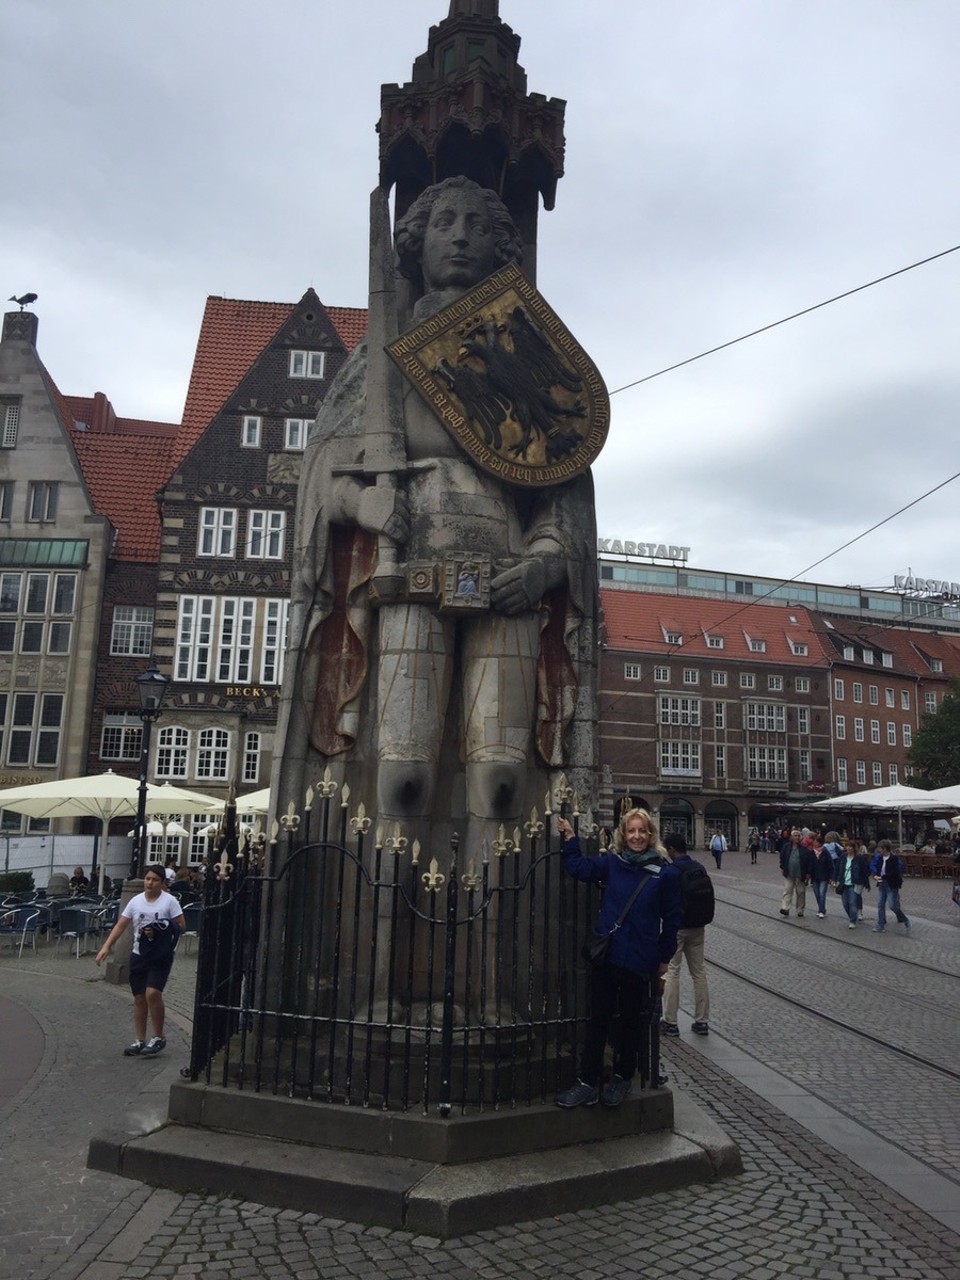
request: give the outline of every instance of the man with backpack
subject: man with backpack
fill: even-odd
[[[705,1035],[709,1033],[709,996],[704,957],[704,927],[714,919],[715,902],[713,886],[705,867],[689,855],[684,837],[671,831],[662,840],[668,856],[680,873],[681,891],[681,925],[677,937],[677,949],[668,965],[663,998],[663,1019],[660,1025],[661,1036],[674,1037],[679,1036],[678,1015],[681,962],[685,955],[694,989],[695,1017],[691,1027],[695,1034]]]

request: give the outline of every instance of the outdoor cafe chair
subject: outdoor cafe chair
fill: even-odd
[[[25,941],[28,937],[35,952],[36,950],[36,933],[41,913],[35,904],[27,904],[4,910],[0,907],[0,938],[6,936],[11,938],[12,945],[16,945],[16,939],[19,935],[18,960],[21,956]]]
[[[84,939],[84,948],[86,952],[86,939],[90,934],[95,932],[94,913],[91,909],[80,907],[69,907],[60,911],[58,925],[57,954],[64,939],[68,939],[76,943],[76,958],[80,959],[80,941]]]
[[[93,922],[95,931],[100,938],[110,932],[119,919],[120,899],[115,899],[104,903],[94,912]]]
[[[182,938],[184,942],[185,954],[189,952],[189,943],[198,938],[202,916],[203,906],[200,902],[187,903],[183,908],[183,913],[185,924]]]

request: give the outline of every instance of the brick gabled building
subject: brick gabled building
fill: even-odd
[[[304,445],[332,379],[367,328],[364,309],[325,308],[311,288],[296,304],[263,303],[212,297],[207,300],[181,427],[162,496],[162,534],[154,648],[161,670],[172,678],[157,729],[151,776],[214,794],[255,789],[269,783],[277,700],[283,669],[296,495]],[[203,856],[202,820],[195,820],[190,854]]]
[[[704,844],[704,832],[721,829],[732,847],[742,845],[748,826],[767,822],[776,804],[813,800],[831,789],[829,656],[808,610],[605,589],[601,590],[603,641],[600,666],[600,745],[607,813],[626,795],[658,814],[663,830],[680,830],[691,843]]]

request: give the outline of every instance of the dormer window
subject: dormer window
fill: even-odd
[[[874,650],[865,648],[862,651],[862,659],[865,664],[872,664],[874,661]]]
[[[299,350],[290,351],[289,368],[289,377],[294,378],[322,379],[324,377],[325,353]]]
[[[683,637],[681,632],[671,631],[666,631],[665,629],[664,634],[665,643],[676,646],[681,646],[683,642]]]
[[[766,644],[764,640],[752,638],[748,637],[748,646],[750,651],[756,653],[762,653],[766,651]]]
[[[854,647],[851,645],[844,645],[843,650],[843,658],[847,661],[853,661],[855,657]]]
[[[724,640],[722,636],[707,635],[707,647],[713,649],[723,649],[724,645]]]
[[[882,652],[881,657],[882,665],[887,668],[893,668],[893,654],[888,652]]]
[[[929,661],[930,670],[935,673],[942,673],[943,669],[943,665],[942,660],[935,658],[931,658]]]

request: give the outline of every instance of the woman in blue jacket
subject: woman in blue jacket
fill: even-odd
[[[605,885],[596,930],[599,935],[613,934],[604,962],[590,966],[590,1012],[578,1081],[555,1100],[563,1108],[600,1103],[616,1108],[629,1094],[637,1063],[642,1017],[651,1018],[663,975],[676,948],[681,917],[679,873],[665,857],[656,824],[647,811],[634,808],[623,815],[614,840],[615,851],[592,857],[583,855],[572,825],[563,817],[557,821],[567,873],[582,881]],[[613,1076],[600,1092],[604,1053],[611,1023],[619,1013],[619,1032]],[[617,921],[638,886],[639,890],[619,928]]]

